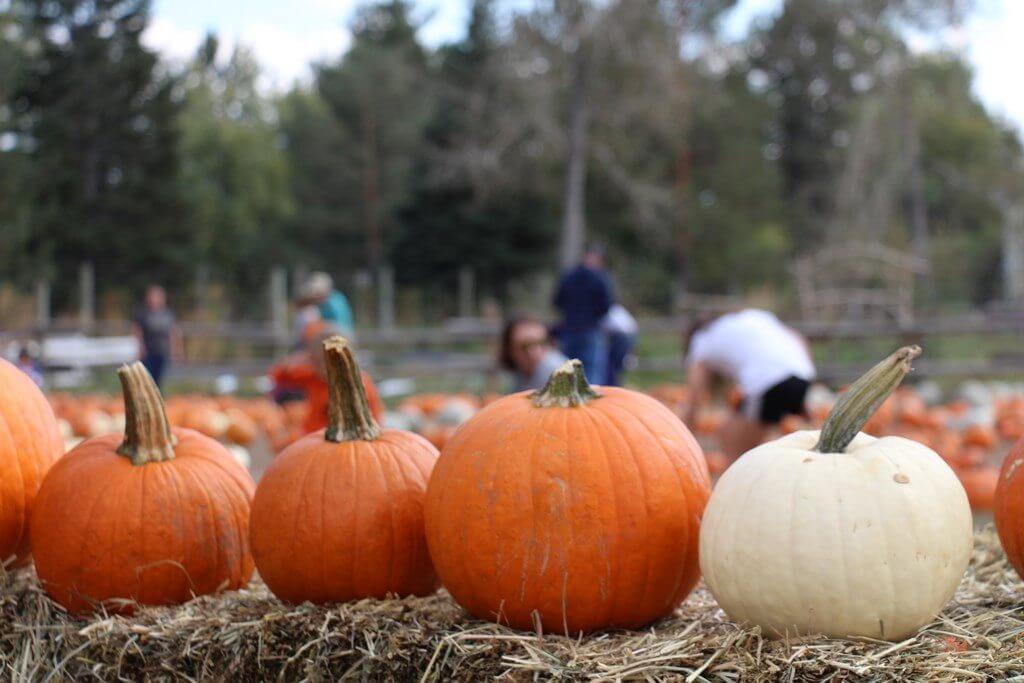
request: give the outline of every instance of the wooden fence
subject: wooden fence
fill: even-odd
[[[868,366],[871,357],[835,359],[829,350],[842,344],[848,353],[851,342],[877,340],[895,344],[914,342],[928,347],[929,342],[960,337],[983,339],[1003,338],[1002,344],[960,357],[923,357],[916,365],[916,377],[997,377],[1024,374],[1024,348],[1018,348],[1017,340],[1024,340],[1024,311],[991,309],[972,313],[918,317],[906,324],[791,321],[816,347],[821,378],[832,384],[846,382]],[[474,380],[494,371],[493,346],[501,324],[477,318],[452,318],[435,327],[396,327],[360,329],[357,339],[369,368],[382,377],[445,377],[456,382]],[[254,376],[261,375],[269,364],[289,350],[289,340],[281,332],[280,323],[185,323],[181,324],[190,360],[176,365],[172,375],[197,380],[223,374]],[[639,356],[636,370],[682,377],[682,357],[676,342],[692,320],[687,316],[641,318],[640,336],[661,338],[661,352]],[[28,339],[53,342],[72,334],[81,334],[72,323],[40,329],[0,331],[0,350]],[[124,349],[124,345],[110,342],[130,334],[130,323],[93,323],[90,337],[107,338],[104,348]],[[121,362],[109,354],[98,354],[81,362],[88,367],[104,367]],[[43,364],[60,368],[64,360],[43,357]],[[49,342],[42,348],[67,347]]]

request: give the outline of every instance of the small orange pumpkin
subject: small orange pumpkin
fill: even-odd
[[[1005,459],[1001,469],[995,494],[994,509],[994,520],[1001,543],[1009,561],[1023,579],[1024,577],[1024,439],[1016,443]]]
[[[125,436],[105,435],[82,442],[51,469],[39,491],[31,522],[31,534],[38,576],[50,597],[72,612],[86,612],[98,607],[121,613],[131,612],[135,604],[158,605],[183,603],[194,596],[246,585],[254,568],[248,546],[248,522],[254,483],[246,470],[217,442],[189,429],[169,427],[159,390],[141,363],[135,362],[118,370],[126,401]]]
[[[328,428],[304,436],[277,456],[260,481],[253,504],[251,534],[255,562],[262,578],[274,594],[287,602],[337,602],[388,595],[427,595],[438,587],[424,536],[423,498],[438,451],[423,438],[410,432],[380,428],[371,413],[364,384],[347,340],[336,336],[323,342],[330,393]]]
[[[999,471],[996,467],[982,465],[958,470],[957,474],[967,494],[971,508],[975,510],[993,510],[999,478]]]
[[[493,403],[465,422],[447,443],[431,479],[426,502],[427,536],[437,571],[453,597],[476,617],[528,630],[540,625],[544,630],[573,634],[614,627],[637,628],[672,612],[699,580],[698,537],[700,520],[710,493],[710,476],[700,446],[680,419],[654,398],[622,388],[588,386],[579,360],[570,361],[554,372],[543,391],[513,394]]]
[[[20,564],[27,560],[29,553],[29,516],[38,490],[46,472],[64,451],[63,439],[53,409],[43,394],[31,379],[10,362],[0,358],[0,434],[5,435],[0,440],[0,566],[10,563]]]
[[[966,445],[977,446],[986,449],[993,449],[998,441],[998,437],[994,428],[977,424],[968,426],[961,434]]]

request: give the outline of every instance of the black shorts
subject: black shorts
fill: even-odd
[[[770,387],[763,395],[752,399],[759,402],[759,406],[755,406],[748,403],[751,399],[745,398],[739,412],[754,417],[749,413],[754,412],[761,423],[776,425],[787,415],[806,415],[805,400],[810,384],[807,380],[792,376]]]

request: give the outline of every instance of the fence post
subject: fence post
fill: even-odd
[[[211,273],[209,264],[205,263],[200,263],[197,267],[195,273],[195,280],[193,300],[193,314],[198,320],[203,311],[203,307],[207,300]]]
[[[270,280],[270,291],[271,325],[277,353],[281,353],[288,348],[288,307],[287,270],[281,266],[276,266],[271,269]]]
[[[83,332],[91,332],[95,321],[95,276],[93,264],[89,262],[81,262],[79,269],[79,326]]]
[[[382,329],[390,329],[394,327],[394,316],[395,308],[394,275],[393,268],[389,265],[382,265],[378,271],[378,327]]]
[[[41,279],[36,281],[35,292],[35,307],[36,327],[41,331],[48,329],[51,321],[50,296],[50,284],[46,279]]]
[[[458,288],[459,316],[463,318],[469,318],[473,316],[475,305],[475,274],[472,268],[468,266],[464,266],[460,268],[458,275]]]

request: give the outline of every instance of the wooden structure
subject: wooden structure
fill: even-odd
[[[914,285],[917,277],[927,272],[929,263],[917,256],[875,243],[863,242],[849,242],[829,246],[813,254],[797,260],[795,268],[801,312],[803,320],[826,321],[869,321],[894,323],[902,328],[913,323]]]

